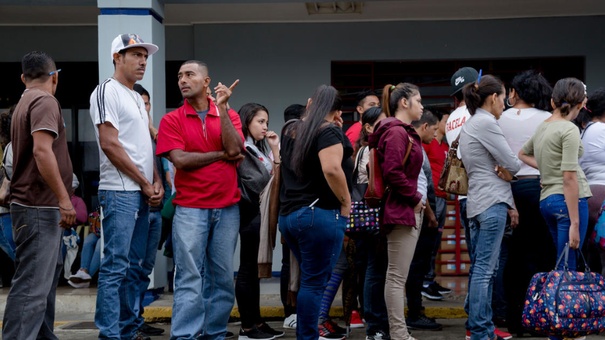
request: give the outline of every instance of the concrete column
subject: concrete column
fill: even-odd
[[[165,30],[163,25],[164,13],[164,8],[162,0],[98,0],[98,5],[100,12],[98,19],[98,44],[99,78],[101,82],[107,78],[113,76],[114,70],[111,54],[111,44],[114,38],[120,34],[129,33],[137,34],[146,42],[156,44],[159,48],[158,52],[149,58],[144,78],[139,83],[149,91],[151,97],[153,124],[158,127],[161,117],[166,113],[165,88]]]
[[[146,42],[155,44],[160,48],[157,52],[149,57],[144,78],[139,83],[150,92],[152,108],[151,114],[154,124],[157,128],[162,117],[166,113],[165,86],[165,32],[163,24],[164,10],[162,0],[98,0],[98,5],[100,12],[98,19],[98,44],[99,78],[101,82],[113,75],[114,71],[111,53],[111,44],[114,38],[120,34],[131,33],[137,34]],[[166,258],[158,251],[154,270],[150,276],[151,281],[149,288],[163,287],[167,285],[166,270]]]

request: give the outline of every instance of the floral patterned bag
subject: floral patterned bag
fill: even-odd
[[[564,256],[565,260],[564,270],[554,270],[550,272],[537,273],[533,277],[527,290],[522,319],[523,325],[530,331],[552,336],[567,337],[573,338],[603,332],[605,328],[605,281],[601,275],[590,271],[585,260],[586,272],[568,271],[567,262],[570,247],[566,246],[565,250],[558,259],[556,269]]]

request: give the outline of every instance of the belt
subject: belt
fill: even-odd
[[[518,180],[527,179],[540,179],[540,175],[524,175],[520,176],[516,176]]]

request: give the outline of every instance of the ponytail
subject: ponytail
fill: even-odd
[[[388,84],[384,86],[381,100],[382,110],[386,115],[386,117],[390,117],[392,116],[390,111],[389,104],[392,90],[395,89],[395,86],[391,84]]]
[[[558,81],[553,89],[552,98],[555,108],[558,109],[562,116],[564,117],[568,115],[573,107],[583,102],[586,97],[586,86],[579,80],[575,78],[565,78]]]
[[[397,109],[398,102],[403,98],[409,99],[416,94],[419,93],[419,89],[416,85],[409,83],[400,83],[397,85],[388,84],[383,88],[382,101],[382,110],[386,115],[388,117],[392,117]]]
[[[500,94],[503,92],[503,83],[495,77],[490,75],[485,75],[479,80],[465,85],[462,91],[464,96],[464,100],[471,115],[474,115],[477,109],[483,105],[488,97],[495,93]]]

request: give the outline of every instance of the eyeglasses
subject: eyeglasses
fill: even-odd
[[[62,69],[58,69],[53,71],[52,71],[47,74],[50,76],[52,76],[54,74],[58,74],[61,70]]]

